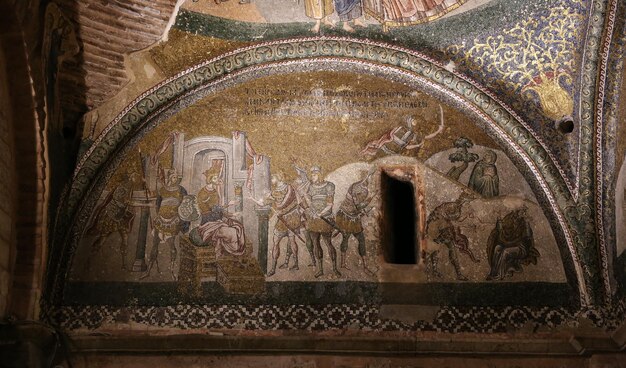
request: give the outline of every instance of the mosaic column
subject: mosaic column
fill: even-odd
[[[269,222],[270,210],[272,209],[268,206],[257,206],[256,211],[258,218],[258,253],[257,258],[263,274],[267,274],[267,266],[268,244]]]
[[[236,203],[234,209],[235,212],[239,212],[239,213],[243,212],[243,199],[244,201],[243,194],[243,190],[244,182],[235,182],[234,185],[234,191]]]
[[[135,260],[132,267],[132,272],[145,272],[147,269],[147,265],[145,261],[146,243],[148,232],[148,226],[150,218],[150,207],[154,205],[154,200],[147,197],[145,191],[136,191],[142,194],[144,198],[137,198],[133,194],[133,205],[140,208],[140,218],[136,249]]]
[[[143,175],[142,177],[144,189],[133,191],[132,204],[136,209],[139,208],[139,226],[137,238],[135,260],[132,267],[132,272],[143,272],[147,271],[147,265],[145,261],[146,246],[148,233],[148,227],[150,219],[150,209],[156,205],[156,198],[150,198],[146,176],[149,163],[149,156],[142,155],[142,163]]]

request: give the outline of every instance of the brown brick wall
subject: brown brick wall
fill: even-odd
[[[44,69],[42,63],[42,41],[45,10],[39,0],[11,0],[0,2],[0,47],[6,56],[3,67],[7,72],[0,82],[4,88],[0,108],[6,118],[1,122],[0,157],[0,315],[11,314],[24,319],[37,319],[46,257],[45,251],[46,237],[48,231],[46,202],[48,194],[45,122],[46,114]],[[59,72],[58,99],[64,114],[76,122],[87,109],[98,105],[115,94],[129,81],[124,64],[124,55],[148,47],[160,39],[174,9],[176,0],[131,0],[127,1],[75,0],[53,0],[74,25],[80,48],[79,55],[63,62]],[[12,134],[3,134],[10,129]]]
[[[148,47],[160,39],[174,10],[176,0],[128,0],[124,1],[114,0],[109,1],[93,0],[56,0],[55,2],[66,16],[74,23],[79,44],[83,52],[72,60],[65,61],[60,75],[62,92],[61,103],[65,111],[75,111],[83,103],[83,109],[92,109],[113,96],[129,81],[124,62],[125,55]]]

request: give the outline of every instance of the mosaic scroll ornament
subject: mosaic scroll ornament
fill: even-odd
[[[516,23],[513,27],[494,35],[484,36],[447,47],[445,52],[458,64],[460,68],[487,81],[497,90],[504,91],[508,94],[522,96],[514,107],[520,110],[527,110],[530,103],[530,116],[534,116],[530,122],[533,130],[551,140],[550,150],[568,167],[567,179],[575,197],[578,184],[578,138],[579,130],[575,129],[567,138],[554,129],[567,125],[573,128],[570,122],[574,121],[575,109],[577,56],[576,51],[580,46],[580,30],[585,23],[584,8],[579,4],[564,0],[542,14],[534,15]]]
[[[550,119],[556,121],[572,116],[574,109],[574,103],[571,91],[573,82],[572,75],[574,68],[575,52],[578,41],[578,30],[584,20],[584,15],[577,9],[564,6],[552,7],[548,14],[539,18],[530,18],[517,23],[513,28],[505,30],[502,34],[475,40],[470,44],[452,45],[446,51],[465,67],[474,68],[478,67],[493,74],[492,78],[494,82],[504,79],[503,83],[507,88],[523,94],[526,99],[533,100],[538,99],[543,112]]]

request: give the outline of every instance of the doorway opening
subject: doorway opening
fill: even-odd
[[[382,212],[381,240],[383,247],[383,251],[385,262],[393,264],[417,264],[418,257],[417,234],[417,228],[418,218],[415,195],[415,189],[413,183],[397,179],[387,174],[383,171],[381,174],[381,190]]]

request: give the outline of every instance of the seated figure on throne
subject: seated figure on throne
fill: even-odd
[[[205,223],[206,221],[205,217],[209,214],[214,206],[218,205],[223,206],[223,183],[220,177],[220,168],[216,167],[206,170],[203,174],[206,179],[206,183],[199,191],[197,195],[197,200],[198,206],[202,220],[201,223]]]
[[[198,208],[200,211],[200,225],[191,231],[189,236],[191,241],[198,246],[215,246],[215,251],[217,256],[228,254],[239,256],[244,254],[245,248],[245,238],[244,227],[242,223],[229,214],[228,207],[234,205],[235,201],[230,202],[228,205],[224,205],[223,190],[223,183],[221,179],[221,166],[215,165],[203,173],[206,178],[206,184],[199,191],[196,197]]]
[[[202,224],[190,232],[190,239],[196,246],[215,246],[215,251],[217,256],[228,255],[240,256],[244,254],[245,250],[245,236],[243,224],[239,221],[229,216],[229,214],[224,206],[214,205],[210,211],[202,215]]]

